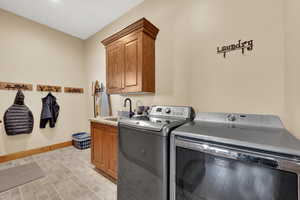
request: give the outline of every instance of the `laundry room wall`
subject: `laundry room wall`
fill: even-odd
[[[191,89],[193,92],[190,96],[191,104],[196,105],[198,110],[202,111],[217,112],[234,112],[268,114],[274,114],[284,118],[284,72],[285,68],[284,57],[284,40],[283,1],[279,0],[249,1],[223,0],[219,1],[200,0],[201,3],[197,3],[187,12],[188,17],[185,21],[191,21],[190,25],[194,30],[186,37],[191,38],[195,38],[192,50],[194,59],[192,64],[191,77],[193,83]],[[227,54],[225,59],[221,55],[216,53],[217,46],[228,45],[233,43],[237,43],[239,39],[243,40],[253,40],[253,51],[249,51],[245,50],[244,56],[241,51],[234,51]],[[196,18],[200,20],[191,20]]]
[[[52,93],[57,97],[61,110],[56,128],[39,129],[39,123],[42,106],[41,98],[47,95],[47,92],[36,92],[36,84],[45,84],[72,87],[86,87],[86,78],[83,63],[83,41],[65,34],[2,10],[0,10],[0,42],[1,46],[0,51],[0,81],[7,82],[27,83],[34,84],[34,91],[25,91],[25,103],[30,108],[33,113],[35,122],[33,133],[29,135],[7,136],[5,132],[3,123],[0,124],[0,156],[12,153],[36,148],[64,142],[71,140],[71,134],[75,132],[88,130],[86,94],[78,94]],[[16,91],[10,91],[0,90],[0,116],[2,119],[7,108],[12,105],[15,97]]]
[[[88,71],[88,80],[89,86],[95,78],[105,83],[105,50],[101,42],[104,39],[141,18],[145,17],[160,29],[156,42],[156,91],[155,95],[131,96],[136,104],[157,104],[192,105],[197,111],[254,113],[273,114],[285,117],[284,69],[284,31],[283,0],[255,0],[249,1],[227,0],[168,0],[145,0],[145,1],[85,41],[85,52],[86,56],[85,65]],[[239,51],[228,53],[225,59],[221,54],[217,55],[217,47],[234,43],[240,40],[254,40],[254,51],[246,51],[244,55]],[[119,95],[112,95],[113,113],[122,108],[124,97]],[[92,101],[89,96],[89,115],[92,116]]]
[[[287,120],[286,120],[288,128],[300,138],[300,125],[299,121],[300,117],[300,92],[299,88],[300,84],[299,73],[300,75],[300,70],[299,65],[300,67],[299,51],[300,41],[299,37],[300,33],[300,23],[299,19],[300,15],[299,11],[300,7],[300,2],[296,0],[289,0],[285,2],[285,45],[286,43],[285,50],[286,60],[285,83],[286,106],[287,116]]]

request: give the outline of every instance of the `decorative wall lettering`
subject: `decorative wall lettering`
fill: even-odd
[[[0,89],[3,90],[26,90],[31,91],[33,90],[33,86],[32,84],[16,83],[0,82]]]
[[[46,92],[60,92],[62,91],[62,87],[58,86],[42,85],[37,85],[37,91]]]
[[[242,50],[242,54],[246,53],[245,52],[245,49],[249,51],[252,51],[253,49],[253,40],[246,41],[242,42],[240,39],[237,43],[238,44],[233,44],[225,46],[219,47],[217,47],[217,54],[223,54],[223,57],[226,58],[226,54],[231,51],[240,50]]]
[[[65,93],[84,93],[84,89],[83,88],[79,88],[65,87],[64,90]]]

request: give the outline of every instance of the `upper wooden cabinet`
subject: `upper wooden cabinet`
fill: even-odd
[[[115,34],[102,41],[106,48],[106,72],[107,90],[109,94],[130,93],[142,93],[146,92],[153,93],[155,92],[155,40],[159,31],[160,30],[144,18],[143,18]]]

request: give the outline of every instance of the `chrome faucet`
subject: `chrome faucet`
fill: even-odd
[[[130,98],[126,98],[124,101],[124,107],[126,107],[127,103],[128,100],[129,102],[130,107],[129,114],[130,119],[134,114],[134,112],[132,110],[132,102]]]

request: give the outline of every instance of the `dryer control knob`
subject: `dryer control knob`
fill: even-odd
[[[236,116],[232,114],[229,114],[227,117],[228,120],[231,121],[231,122],[236,121]]]
[[[171,112],[171,109],[170,108],[166,108],[165,112],[168,114],[172,113]]]

